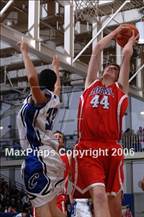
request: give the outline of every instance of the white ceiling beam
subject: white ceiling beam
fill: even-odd
[[[138,9],[130,9],[132,10],[123,11],[119,12],[115,18],[116,19],[112,19],[110,23],[109,22],[108,27],[116,25],[124,23],[133,22],[135,22],[141,19],[142,16],[141,13],[139,13]],[[103,23],[104,26],[105,24],[109,18],[106,19],[107,16],[103,16],[102,19],[102,20],[106,20]]]
[[[35,44],[35,48],[37,45],[38,40],[39,42],[39,36],[40,20],[40,0],[34,1],[29,0],[28,3],[28,30],[30,35],[35,41],[34,46]]]
[[[44,61],[48,63],[51,63],[54,55],[58,55],[59,56],[62,68],[72,73],[82,75],[80,76],[85,76],[87,71],[87,65],[83,63],[79,62],[75,63],[72,65],[70,65],[67,61],[67,60],[69,57],[68,55],[61,53],[56,50],[51,49],[49,48],[45,45],[41,43],[40,44],[40,50],[36,49],[32,46],[33,44],[33,40],[25,35],[3,24],[0,24],[0,31],[1,39],[9,44],[16,49],[18,49],[17,44],[23,37],[23,40],[27,41],[30,47],[30,52],[34,54],[38,57]]]
[[[5,6],[4,6],[0,12],[0,17],[3,16],[3,15],[11,5],[14,1],[15,0],[9,0]]]
[[[70,59],[70,63],[72,63],[72,60],[74,56],[74,16],[73,5],[65,5],[64,8],[64,49],[67,53],[68,54]]]
[[[73,0],[57,0],[57,2],[63,6],[69,5]]]

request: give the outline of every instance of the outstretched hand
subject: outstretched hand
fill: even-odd
[[[138,41],[139,37],[139,32],[136,36],[135,33],[135,31],[133,29],[132,34],[133,35],[129,38],[128,42],[134,43],[133,44],[133,45]]]
[[[22,52],[28,53],[29,49],[29,47],[27,43],[23,40],[17,43],[17,44],[19,47],[21,52],[24,53]]]
[[[129,39],[127,43],[124,47],[123,50],[123,54],[127,53],[128,54],[131,56],[133,55],[133,46],[137,43],[139,36],[139,35],[138,33],[135,37],[135,33],[136,32],[132,31],[132,35]]]
[[[60,65],[59,57],[56,55],[54,57],[53,55],[52,65],[55,69],[59,69]]]

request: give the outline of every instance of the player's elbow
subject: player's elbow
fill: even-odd
[[[28,81],[29,83],[34,81],[34,76],[30,75],[28,75]]]
[[[36,86],[36,80],[35,76],[30,75],[29,77],[28,75],[28,82],[30,85],[31,86]]]
[[[97,52],[96,53],[102,52],[100,51],[103,50],[103,47],[101,42],[98,42],[95,46],[93,50],[93,53]]]
[[[55,94],[59,96],[60,96],[61,90],[61,86],[56,86],[54,90],[54,94]]]
[[[57,86],[55,86],[55,90],[61,91],[61,85]]]

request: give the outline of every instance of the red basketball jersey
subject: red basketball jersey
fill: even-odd
[[[121,135],[122,117],[123,117],[128,105],[128,97],[120,88],[118,84],[119,83],[113,83],[113,84],[106,87],[106,86],[102,84],[102,81],[98,80],[97,80],[91,84],[83,93],[80,98],[79,108],[78,113],[78,128],[79,140],[89,141],[93,140],[102,141],[115,140],[119,140]]]

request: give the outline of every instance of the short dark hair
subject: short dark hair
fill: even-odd
[[[57,130],[52,134],[54,134],[58,133],[62,135],[64,139],[64,133],[58,130]]]
[[[104,65],[104,68],[108,67],[109,65],[116,66],[120,72],[120,66],[118,64],[114,63],[108,63]]]
[[[57,134],[57,133],[62,135],[63,137],[63,142],[65,139],[64,133],[58,130],[57,130],[52,134]]]
[[[108,63],[104,65],[104,69],[109,66],[111,65],[117,67],[118,71],[118,73],[115,81],[117,81],[119,77],[120,67],[118,64],[114,63]]]
[[[51,91],[54,91],[54,88],[57,78],[56,74],[53,70],[49,69],[45,69],[41,71],[39,75],[39,84],[41,89],[44,90],[42,89],[47,89]]]

